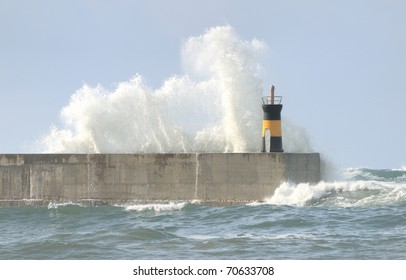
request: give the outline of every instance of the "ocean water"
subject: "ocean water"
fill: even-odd
[[[265,201],[239,205],[217,206],[204,205],[197,201],[183,202],[175,201],[152,204],[130,204],[91,207],[75,203],[51,203],[45,206],[0,207],[0,259],[205,259],[357,259],[406,259],[406,170],[376,170],[361,168],[344,170],[346,178],[336,182],[321,182],[315,185],[303,184],[296,185],[285,183],[280,186],[274,196]]]

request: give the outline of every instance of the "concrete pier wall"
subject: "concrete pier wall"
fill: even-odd
[[[226,203],[262,200],[273,195],[276,188],[284,181],[316,183],[320,180],[320,158],[318,153],[205,153],[199,154],[189,153],[187,154],[6,154],[0,155],[0,204],[18,205],[32,203],[47,203],[51,201],[84,201],[100,203],[112,203],[134,201],[147,202],[161,200],[200,200],[204,202],[222,202]]]

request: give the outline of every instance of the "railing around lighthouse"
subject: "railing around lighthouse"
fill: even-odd
[[[282,100],[282,96],[272,96],[274,97],[268,96],[263,96],[262,98],[262,102],[265,106],[266,105],[281,104]]]

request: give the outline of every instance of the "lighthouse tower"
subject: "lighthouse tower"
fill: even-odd
[[[272,85],[270,89],[269,95],[262,98],[263,117],[262,140],[262,152],[283,152],[282,141],[281,116],[282,104],[281,105],[282,96],[275,96],[275,87]]]

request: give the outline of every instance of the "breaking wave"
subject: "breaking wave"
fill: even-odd
[[[231,26],[219,26],[207,30],[203,35],[191,37],[185,42],[181,52],[181,60],[184,67],[184,74],[170,76],[160,88],[152,89],[146,84],[142,75],[136,74],[128,81],[119,83],[112,92],[101,85],[94,86],[84,85],[71,96],[69,103],[61,111],[62,127],[53,126],[48,133],[40,139],[37,149],[46,153],[132,153],[136,152],[157,153],[182,152],[260,152],[262,119],[261,98],[264,92],[261,77],[262,68],[259,60],[266,47],[265,43],[257,39],[247,40],[240,39]],[[305,131],[285,121],[283,127],[285,151],[304,152],[312,150]]]
[[[376,181],[399,182],[406,182],[406,168],[396,169],[381,169],[359,168],[349,168],[344,170],[344,175],[350,180],[357,180]]]
[[[274,195],[270,198],[265,203],[279,205],[293,205],[304,206],[311,205],[315,206],[320,205],[327,205],[345,207],[380,206],[393,205],[401,205],[406,204],[406,170],[388,169],[350,168],[343,171],[348,180],[343,181],[327,182],[322,181],[316,184],[303,183],[297,184],[286,182],[282,183],[275,191]]]

